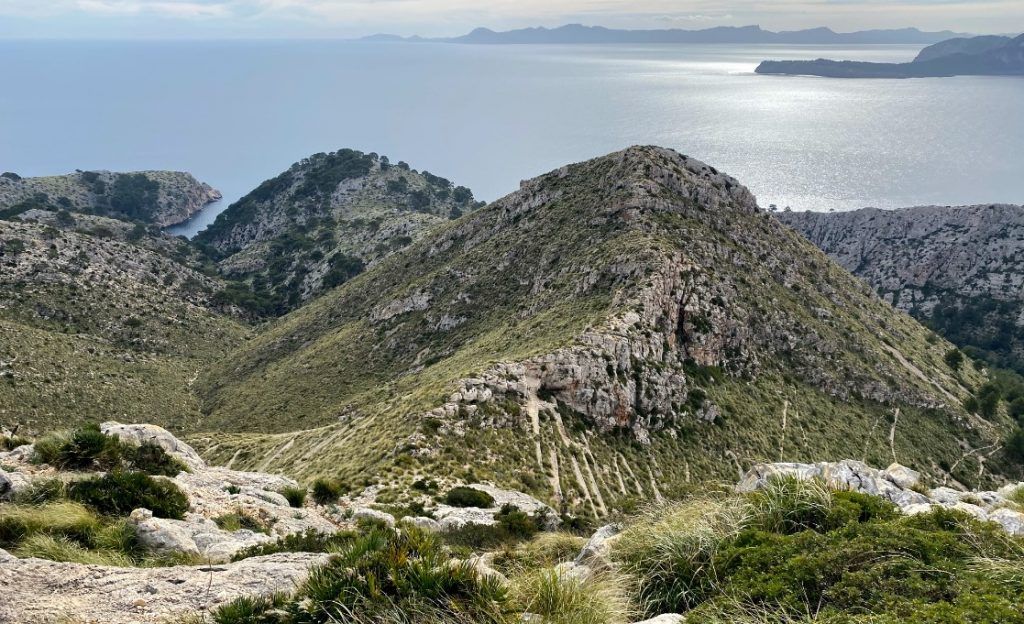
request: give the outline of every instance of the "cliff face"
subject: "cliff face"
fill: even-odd
[[[794,228],[850,271],[867,281],[888,302],[930,324],[959,345],[979,349],[1000,364],[1024,371],[1024,207],[1012,205],[982,205],[955,207],[920,207],[889,211],[869,209],[840,213],[780,213],[779,219]]]
[[[956,377],[941,359],[951,346],[876,297],[866,286],[760,208],[742,184],[706,164],[662,148],[638,147],[560,169],[524,183],[517,192],[438,228],[338,288],[293,311],[206,372],[198,382],[211,432],[193,440],[215,460],[256,461],[300,474],[343,471],[354,479],[384,471],[399,481],[421,473],[471,473],[599,516],[631,495],[654,499],[700,476],[728,476],[758,457],[887,456],[894,452],[935,475],[950,470],[965,482],[987,477],[1002,460],[965,452],[996,441],[1005,423],[981,423],[961,408],[967,389],[984,381],[969,365]]]
[[[11,218],[29,209],[63,210],[126,219],[164,227],[184,222],[205,206],[221,198],[221,193],[187,173],[166,171],[148,171],[132,173],[115,173],[104,171],[86,171],[60,176],[25,178],[10,173],[0,174],[0,218]]]
[[[246,281],[271,314],[284,313],[323,291],[345,282],[380,260],[418,239],[427,231],[478,207],[471,192],[431,173],[414,171],[405,162],[392,165],[386,157],[349,150],[316,155],[297,163],[276,178],[267,181],[219,215],[215,223],[197,237],[196,242],[213,251],[225,276]]]

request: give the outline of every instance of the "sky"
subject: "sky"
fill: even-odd
[[[1024,0],[741,0],[721,1],[699,0],[0,0],[0,38],[233,38],[354,37],[382,32],[406,35],[449,36],[462,34],[480,25],[498,30],[541,25],[551,27],[571,22],[622,28],[700,28],[757,24],[771,31],[826,26],[838,31],[915,26],[922,29],[978,33],[1006,33],[1024,30]]]

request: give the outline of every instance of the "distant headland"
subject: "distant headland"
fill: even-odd
[[[994,36],[949,39],[927,47],[910,63],[879,63],[822,59],[801,61],[764,61],[754,70],[760,74],[808,75],[836,78],[899,78],[948,77],[960,75],[1024,76],[1024,34],[1015,38]]]

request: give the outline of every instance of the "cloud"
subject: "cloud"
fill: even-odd
[[[173,32],[173,24],[204,23],[205,32],[227,35],[244,31],[246,35],[293,36],[335,34],[361,34],[378,31],[431,35],[460,34],[475,26],[510,28],[532,25],[552,26],[573,21],[617,27],[645,28],[666,27],[698,28],[714,25],[740,25],[759,24],[767,28],[782,29],[825,25],[841,31],[876,27],[918,26],[924,28],[1002,32],[1007,24],[1024,20],[1024,2],[1017,0],[553,0],[0,0],[0,15],[32,19],[37,31],[58,27],[91,31],[97,36],[134,32],[139,25]]]

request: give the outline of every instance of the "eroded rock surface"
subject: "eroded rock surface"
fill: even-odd
[[[936,506],[962,511],[980,520],[997,522],[1008,532],[1014,535],[1024,535],[1024,514],[1011,498],[1019,489],[1024,488],[1024,483],[1010,484],[997,491],[962,491],[943,486],[927,490],[920,485],[918,473],[895,462],[884,470],[875,469],[860,461],[844,460],[837,462],[821,462],[813,464],[793,463],[758,464],[748,471],[736,486],[737,492],[751,492],[762,488],[774,477],[788,476],[803,480],[820,479],[833,486],[882,497],[897,505],[903,513],[910,515],[927,512]]]
[[[294,590],[306,577],[311,566],[325,559],[326,555],[303,553],[285,553],[253,558],[225,565],[183,566],[160,568],[120,568],[55,562],[46,560],[6,558],[0,550],[0,622],[21,623],[91,622],[112,624],[167,621],[211,609],[243,595],[257,595]]]

